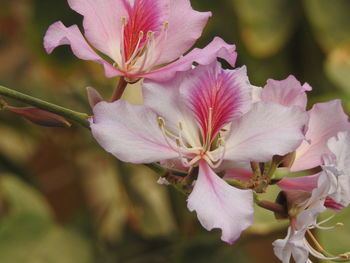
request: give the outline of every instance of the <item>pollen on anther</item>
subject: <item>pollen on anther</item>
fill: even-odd
[[[151,40],[154,38],[154,34],[156,34],[152,31],[148,31],[147,33],[147,37],[150,41]]]
[[[161,128],[163,128],[165,124],[165,120],[161,117],[159,117],[157,118],[158,124],[158,126]]]
[[[169,23],[167,21],[163,23],[163,28],[166,32],[169,28]]]
[[[127,23],[127,19],[124,15],[121,19],[121,22],[124,27]]]

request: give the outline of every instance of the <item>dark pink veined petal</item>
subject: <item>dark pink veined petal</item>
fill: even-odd
[[[295,191],[299,190],[306,191],[310,192],[317,187],[318,178],[320,174],[314,174],[316,175],[298,177],[294,178],[285,178],[281,180],[278,184],[278,185],[282,190],[287,191]]]
[[[100,57],[89,45],[84,38],[79,29],[77,25],[73,25],[69,27],[65,27],[63,23],[59,21],[51,25],[47,31],[44,38],[44,46],[47,52],[47,53],[51,53],[57,46],[64,45],[70,45],[73,52],[78,58],[85,60],[89,60],[97,62],[103,65],[105,70],[106,77],[114,77],[123,74],[115,68],[110,64]]]
[[[220,58],[224,59],[229,62],[231,66],[235,65],[237,54],[235,45],[228,45],[225,41],[218,37],[215,37],[212,42],[202,49],[196,48],[183,57],[182,57],[176,61],[158,69],[145,73],[140,74],[136,74],[134,77],[149,79],[154,81],[163,82],[169,80],[175,76],[176,72],[182,71],[186,71],[192,68],[193,63],[195,62],[200,65],[208,65]]]
[[[264,87],[261,92],[261,99],[264,101],[269,101],[278,103],[285,106],[299,106],[305,109],[307,102],[306,88],[309,89],[309,85],[305,87],[300,84],[300,82],[292,75],[285,79],[280,81],[269,79]]]
[[[307,140],[302,143],[296,152],[296,158],[291,168],[292,171],[297,171],[306,170],[318,166],[322,164],[322,156],[325,154],[331,154],[327,146],[328,139],[334,136],[341,131],[350,131],[350,124],[348,121],[348,116],[345,114],[340,100],[335,100],[324,103],[315,104],[309,112],[309,118],[308,130],[305,136]]]
[[[324,205],[325,207],[332,210],[339,211],[343,209],[344,207],[343,205],[336,202],[330,197],[326,197]]]
[[[201,160],[199,164],[199,174],[193,190],[188,199],[188,207],[190,211],[196,211],[199,220],[203,227],[209,231],[215,228],[220,228],[222,231],[221,239],[226,242],[231,244],[237,240],[242,232],[253,223],[253,195],[251,190],[244,190],[238,189],[229,185],[215,174],[205,161]]]
[[[208,66],[199,66],[193,70],[181,87],[181,92],[184,96],[193,112],[195,117],[201,128],[204,140],[207,139],[211,142],[221,128],[230,122],[235,118],[240,116],[251,101],[250,94],[251,91],[245,67],[234,70],[223,70],[219,62],[215,62]]]
[[[169,1],[163,0],[153,1],[155,0],[135,0],[133,5],[129,4],[127,0],[124,0],[124,2],[128,12],[127,22],[124,33],[124,45],[125,59],[126,61],[131,57],[135,50],[137,46],[139,39],[139,34],[141,30],[145,34],[141,42],[139,47],[142,48],[146,41],[146,36],[147,32],[151,31],[157,34],[160,30],[161,31],[167,18],[169,11]]]

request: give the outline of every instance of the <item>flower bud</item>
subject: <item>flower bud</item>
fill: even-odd
[[[97,103],[98,103],[102,101],[103,101],[103,99],[101,95],[100,95],[98,91],[91,87],[88,87],[86,88],[88,97],[89,103],[92,109]]]
[[[60,116],[50,112],[36,108],[32,107],[17,107],[7,106],[6,109],[21,116],[30,121],[38,125],[50,127],[70,127],[71,125],[66,119]]]
[[[309,192],[297,190],[295,191],[281,191],[278,195],[276,201],[278,203],[284,207],[285,207],[286,211],[286,213],[281,214],[275,213],[275,217],[278,219],[287,219],[287,218],[296,216],[300,211],[302,208],[303,203],[308,200],[311,196],[311,193]]]

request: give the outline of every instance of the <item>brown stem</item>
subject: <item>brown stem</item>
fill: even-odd
[[[277,203],[271,202],[266,200],[262,200],[257,203],[259,206],[268,210],[275,212],[275,213],[284,214],[286,213],[285,208],[281,205]]]
[[[124,77],[120,77],[119,81],[116,88],[115,89],[111,99],[112,102],[120,99],[122,96],[128,83],[125,81]]]

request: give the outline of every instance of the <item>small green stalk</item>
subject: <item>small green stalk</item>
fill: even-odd
[[[0,95],[6,97],[11,98],[16,100],[38,108],[58,115],[70,120],[76,122],[84,127],[89,129],[89,120],[88,122],[89,115],[84,113],[77,112],[51,103],[33,97],[13,90],[7,88],[0,85]]]

